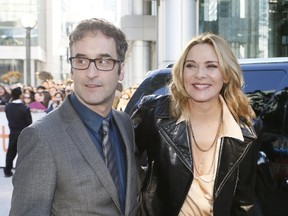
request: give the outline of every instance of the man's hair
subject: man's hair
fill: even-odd
[[[128,43],[125,35],[121,30],[111,23],[104,19],[92,18],[91,19],[87,19],[80,22],[77,26],[71,33],[69,37],[69,43],[70,51],[71,53],[71,48],[74,43],[84,38],[87,34],[88,33],[92,33],[96,35],[98,30],[99,31],[101,32],[105,35],[114,39],[116,44],[116,48],[119,60],[123,63],[125,59],[125,55],[128,48]]]
[[[13,89],[12,90],[11,92],[12,100],[16,100],[20,98],[20,96],[22,93],[21,87],[17,87]]]

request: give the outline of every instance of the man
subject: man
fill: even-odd
[[[94,18],[82,21],[70,35],[70,50],[71,76],[74,82],[74,91],[66,97],[60,107],[23,131],[19,139],[19,154],[13,179],[14,188],[10,216],[34,216],[59,215],[80,216],[89,215],[116,216],[120,215],[131,216],[136,215],[137,205],[137,190],[135,153],[133,129],[128,114],[111,109],[118,81],[123,80],[125,55],[128,45],[124,34],[117,28],[105,20]],[[105,130],[107,125],[101,122],[106,119],[110,121],[109,132]],[[107,150],[107,143],[110,143],[110,151]],[[112,151],[114,156],[109,156]]]
[[[13,162],[17,154],[17,141],[20,134],[23,129],[28,126],[32,123],[32,119],[30,109],[25,106],[22,101],[20,97],[22,95],[22,91],[20,87],[15,87],[17,88],[12,89],[11,95],[12,97],[12,101],[5,106],[5,110],[6,116],[7,119],[10,132],[9,136],[9,140],[8,149],[6,155],[6,165],[4,169],[4,173],[5,177],[11,177],[13,174],[12,170],[13,166]]]

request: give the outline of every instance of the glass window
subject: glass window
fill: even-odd
[[[230,44],[237,58],[256,58],[279,57],[283,57],[288,56],[288,15],[288,0],[236,0],[232,1],[222,0],[199,0],[199,33],[207,31],[222,35]]]

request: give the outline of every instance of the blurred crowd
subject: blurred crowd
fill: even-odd
[[[134,93],[138,87],[138,85],[134,85],[123,90],[122,84],[120,82],[116,90],[115,97],[113,105],[113,108],[118,110],[121,111],[125,111],[125,109],[129,101]]]
[[[59,106],[67,95],[73,92],[73,80],[68,80],[62,83],[62,82],[49,81],[45,80],[39,85],[35,87],[27,85],[23,85],[19,83],[11,85],[6,85],[0,84],[0,105],[5,105],[11,101],[11,90],[17,87],[21,87],[23,93],[22,96],[23,103],[29,107],[32,112],[44,112],[48,113]],[[137,89],[138,85],[134,85],[123,90],[122,84],[120,82],[116,92],[113,107],[114,108],[123,112],[129,101],[136,89]]]
[[[17,87],[21,87],[22,91],[21,99],[26,106],[30,108],[31,112],[45,112],[47,113],[58,107],[63,101],[65,97],[73,91],[73,80],[68,80],[64,82],[58,82],[45,80],[39,85],[34,87],[29,85],[23,85],[19,83],[11,85],[4,85],[0,84],[0,105],[5,105],[11,101],[11,90]]]

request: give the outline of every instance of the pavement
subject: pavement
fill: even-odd
[[[11,200],[13,187],[12,182],[12,177],[5,177],[4,174],[3,168],[0,168],[0,216],[8,216],[9,214]],[[13,171],[14,173],[14,170]]]

